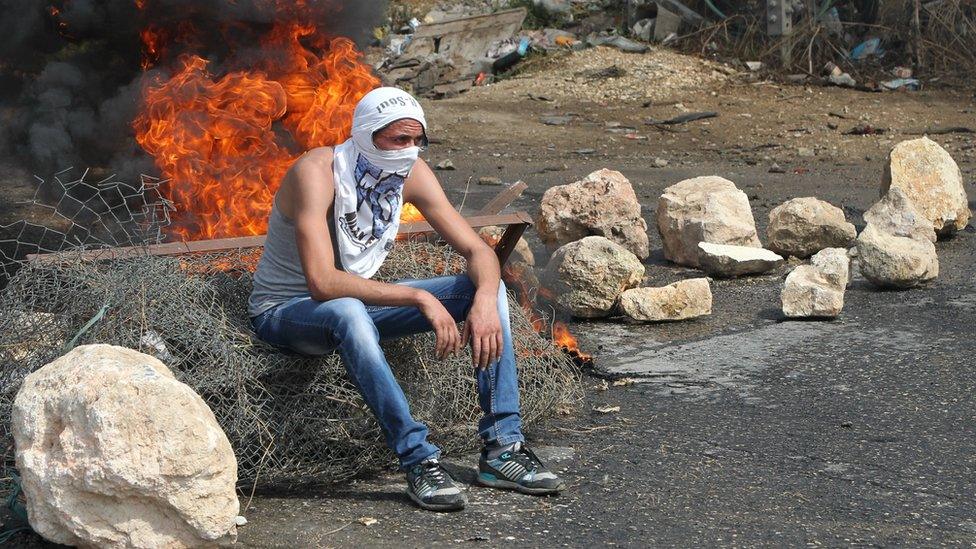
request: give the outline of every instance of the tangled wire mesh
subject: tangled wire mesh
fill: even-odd
[[[50,261],[22,263],[0,296],[0,436],[5,447],[4,464],[12,465],[13,447],[9,422],[12,401],[25,376],[56,358],[76,344],[105,343],[134,348],[155,356],[167,364],[178,378],[198,392],[212,409],[235,449],[241,484],[276,487],[335,482],[394,463],[392,454],[384,445],[380,429],[346,374],[338,355],[316,358],[287,355],[253,338],[245,311],[253,271],[261,250],[251,249],[210,254],[164,257],[147,255],[108,261],[89,261],[68,253],[54,255]],[[477,445],[476,422],[480,414],[469,355],[440,361],[430,360],[434,336],[426,334],[393,341],[384,345],[391,366],[409,398],[414,416],[430,426],[434,440],[447,453],[463,452]],[[579,399],[579,372],[566,355],[537,333],[520,307],[511,307],[511,322],[519,372],[523,421],[530,430]],[[384,280],[428,277],[464,271],[465,260],[445,246],[419,242],[402,242],[392,251],[377,278]]]

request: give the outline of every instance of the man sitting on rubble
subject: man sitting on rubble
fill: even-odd
[[[483,416],[478,429],[485,445],[479,461],[479,483],[531,494],[555,494],[565,486],[525,445],[521,429],[517,376],[506,294],[497,257],[452,206],[430,168],[417,154],[427,145],[425,114],[417,101],[403,90],[381,87],[365,95],[355,108],[351,138],[336,147],[322,147],[307,152],[290,168],[277,192],[270,215],[265,249],[256,271],[248,308],[254,330],[263,341],[306,355],[324,355],[338,350],[350,377],[381,425],[388,446],[396,453],[407,478],[407,494],[422,508],[432,510],[458,510],[466,505],[466,497],[439,463],[439,449],[427,440],[428,428],[412,418],[405,395],[392,373],[379,341],[433,330],[436,334],[436,356],[441,359],[459,352],[470,343]],[[401,207],[405,201],[415,205],[441,237],[467,259],[467,274],[387,283],[371,280],[393,246],[397,234]],[[464,320],[463,334],[458,332],[457,322]]]

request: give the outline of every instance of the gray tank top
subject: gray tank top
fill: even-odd
[[[297,296],[310,295],[297,247],[294,222],[282,214],[273,199],[264,249],[253,278],[253,289],[248,302],[248,315],[253,318],[270,309]]]

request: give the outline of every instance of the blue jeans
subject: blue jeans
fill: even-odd
[[[338,350],[349,375],[380,424],[389,447],[397,453],[402,468],[406,469],[430,457],[439,455],[439,449],[427,440],[428,427],[412,418],[404,392],[393,375],[380,346],[380,341],[433,330],[429,322],[417,307],[369,306],[354,298],[339,298],[321,302],[306,295],[293,298],[253,318],[252,324],[258,337],[268,343],[306,355],[324,355]],[[486,444],[496,443],[504,445],[522,440],[517,376],[505,285],[501,282],[498,295],[498,311],[502,328],[504,345],[500,358],[485,370],[477,370],[478,396],[483,415],[479,423],[479,433]],[[466,274],[421,280],[404,280],[396,283],[426,290],[436,297],[457,322],[464,320],[473,302],[475,286]]]

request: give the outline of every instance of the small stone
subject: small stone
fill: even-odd
[[[453,163],[450,159],[445,159],[435,165],[435,169],[445,171],[455,170],[456,169]]]
[[[773,163],[771,167],[769,169],[769,173],[777,173],[779,174],[786,173],[786,170],[778,164],[777,163]]]
[[[877,286],[887,288],[910,288],[937,278],[940,270],[935,245],[928,240],[903,237],[885,233],[870,223],[857,239],[857,247],[859,268],[864,277]]]
[[[784,258],[769,250],[754,247],[714,244],[701,241],[698,245],[699,253],[699,264],[704,271],[711,275],[719,277],[732,277],[753,274],[759,274],[776,268],[783,264]]]
[[[483,176],[478,178],[478,185],[494,186],[498,186],[505,185],[501,178],[490,176]]]
[[[589,236],[565,245],[556,250],[543,273],[542,282],[556,298],[556,303],[564,310],[577,317],[592,318],[607,316],[623,291],[637,286],[643,278],[645,269],[637,256],[618,244],[602,236]]]
[[[814,149],[806,147],[798,147],[797,152],[798,156],[803,157],[814,157],[816,154]]]
[[[628,317],[637,321],[667,321],[682,320],[711,314],[712,298],[708,278],[697,278],[680,281],[663,287],[654,288],[646,287],[627,290],[621,296],[621,308]]]
[[[852,246],[857,234],[855,226],[847,221],[842,210],[826,202],[813,197],[803,197],[790,200],[774,208],[769,214],[769,223],[767,229],[767,247],[781,255],[805,258],[825,248],[838,247],[846,248]]]
[[[890,151],[881,187],[881,195],[886,194],[891,187],[899,187],[923,215],[931,221],[937,234],[945,235],[964,229],[968,223],[971,215],[960,169],[949,153],[937,143],[926,137],[901,142]]]
[[[662,238],[665,258],[675,263],[693,267],[699,266],[698,242],[743,246],[761,247],[747,195],[728,180],[717,176],[707,176],[688,179],[666,188],[658,202],[656,219],[658,231]]]
[[[667,167],[669,163],[668,160],[658,157],[656,157],[653,162],[654,167],[659,168]]]
[[[243,516],[238,515],[235,519],[235,523],[238,527],[246,525],[248,523],[247,519]]]

